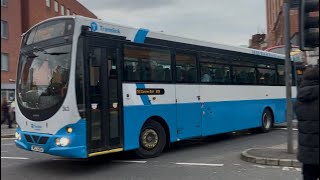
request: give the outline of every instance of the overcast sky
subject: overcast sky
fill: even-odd
[[[218,43],[233,45],[248,45],[248,42],[252,35],[256,33],[266,32],[266,23],[265,0],[78,0],[102,20],[134,27],[145,28],[151,31],[163,31],[167,34],[174,35]]]

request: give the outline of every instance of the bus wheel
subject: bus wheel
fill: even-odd
[[[165,131],[161,124],[155,121],[151,120],[146,123],[141,130],[139,139],[140,145],[136,152],[137,155],[142,158],[150,158],[158,156],[161,153],[165,147],[166,143],[166,136]]]
[[[269,132],[272,126],[273,122],[273,117],[271,111],[269,109],[265,109],[263,112],[262,117],[262,122],[261,131],[264,133]]]

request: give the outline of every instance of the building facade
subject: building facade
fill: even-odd
[[[284,23],[283,8],[284,0],[266,0],[266,4],[267,26],[267,45],[268,47],[272,47],[285,44],[284,43]],[[298,8],[294,8],[290,10],[290,37],[293,38],[298,31],[299,33],[299,22],[298,20],[299,12]],[[300,44],[296,44],[294,45],[298,45]]]
[[[267,47],[266,38],[266,34],[254,34],[250,40],[249,41],[249,48],[257,49],[261,50],[265,50]]]
[[[82,5],[82,4],[75,0],[1,0],[1,99],[5,96],[7,96],[9,100],[13,101],[15,92],[16,70],[19,57],[19,51],[21,39],[21,34],[25,32],[30,28],[39,22],[48,18],[56,16],[69,15],[80,15],[93,18],[97,18],[97,16],[95,15]]]
[[[266,0],[266,4],[267,26],[267,40],[266,40],[268,48],[285,45],[284,44],[284,17],[283,8],[284,0]],[[299,9],[297,8],[291,8],[290,11],[290,39],[292,46],[292,47],[297,46],[299,46]],[[319,48],[316,48],[315,51],[311,51],[303,52],[303,56],[302,60],[304,64],[318,64],[319,62]]]

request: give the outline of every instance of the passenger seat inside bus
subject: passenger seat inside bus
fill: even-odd
[[[170,69],[169,68],[165,68],[164,71],[164,78],[165,76],[164,80],[166,81],[170,81],[171,79]]]
[[[220,82],[218,83],[224,82],[224,71],[221,69],[216,69],[214,78],[214,82]]]

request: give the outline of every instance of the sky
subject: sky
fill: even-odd
[[[239,46],[244,45],[248,45],[249,40],[253,34],[260,33],[266,33],[266,13],[265,0],[77,0],[81,3],[102,20],[122,25],[140,28],[145,28],[151,31],[162,31],[167,34],[217,43]]]

